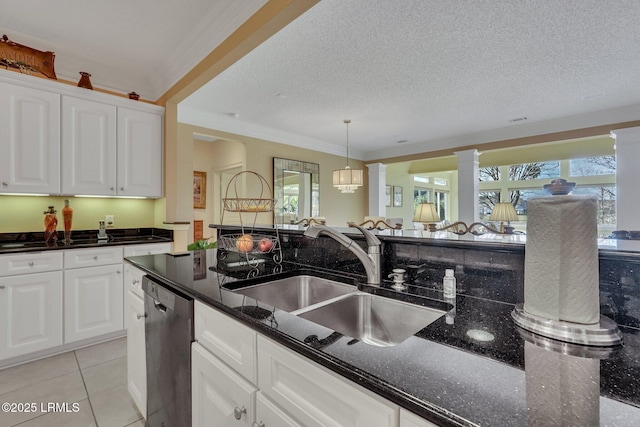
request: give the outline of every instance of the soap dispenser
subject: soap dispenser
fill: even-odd
[[[456,294],[456,279],[454,275],[454,269],[446,269],[444,278],[443,279],[443,289],[445,298],[455,298]]]

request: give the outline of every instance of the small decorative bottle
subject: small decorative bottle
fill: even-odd
[[[73,208],[70,207],[70,201],[67,199],[64,200],[65,205],[62,211],[63,218],[64,224],[64,234],[65,244],[69,244],[71,240],[70,238],[71,236],[72,223],[73,213]]]
[[[56,244],[57,240],[57,233],[56,229],[58,223],[54,206],[48,206],[48,210],[44,212],[44,224],[45,228],[44,237],[45,242],[48,246],[52,246]]]
[[[456,279],[454,275],[454,269],[446,269],[444,279],[443,277],[443,282],[444,298],[455,298],[456,294]]]

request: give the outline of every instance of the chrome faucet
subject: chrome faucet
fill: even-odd
[[[361,231],[366,240],[368,248],[367,253],[351,239],[345,235],[332,228],[322,225],[310,225],[304,233],[305,236],[315,238],[322,234],[328,235],[355,254],[364,266],[367,276],[368,284],[377,285],[381,284],[381,267],[380,240],[368,230],[353,223],[348,223],[350,227],[354,227]]]

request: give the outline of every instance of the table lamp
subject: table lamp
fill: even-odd
[[[513,232],[513,227],[509,226],[510,221],[518,221],[518,216],[512,203],[508,202],[503,202],[495,205],[493,210],[490,216],[489,221],[500,221],[500,233],[505,233],[509,234]],[[505,230],[504,224],[505,220],[507,222],[507,226]]]
[[[413,222],[420,222],[427,226],[430,232],[436,231],[436,223],[440,221],[440,218],[434,204],[432,203],[422,203],[417,206],[416,211],[414,215]]]

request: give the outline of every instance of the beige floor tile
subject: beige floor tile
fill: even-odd
[[[143,419],[141,419],[133,423],[126,426],[127,427],[144,427],[145,425],[145,420]]]
[[[126,356],[126,337],[125,337],[81,349],[75,351],[78,362],[81,369],[124,357]]]
[[[135,422],[142,418],[128,392],[127,386],[126,385],[100,393],[90,398],[95,416],[99,427],[123,427]]]
[[[13,367],[0,370],[0,394],[6,393],[56,377],[79,371],[77,361],[72,351],[66,353],[27,363]]]
[[[88,398],[78,403],[77,412],[50,412],[21,424],[17,427],[96,427],[96,425],[92,410]],[[69,410],[74,411],[76,408],[70,405]]]
[[[0,402],[19,403],[35,403],[35,412],[0,413],[0,426],[12,426],[39,416],[45,414],[41,410],[41,404],[47,405],[49,402],[70,404],[87,399],[87,396],[80,372],[73,373],[56,377],[40,383],[32,385],[0,395]]]
[[[118,359],[93,366],[81,370],[82,375],[88,394],[90,397],[105,391],[113,389],[127,384],[127,361],[126,356]]]

